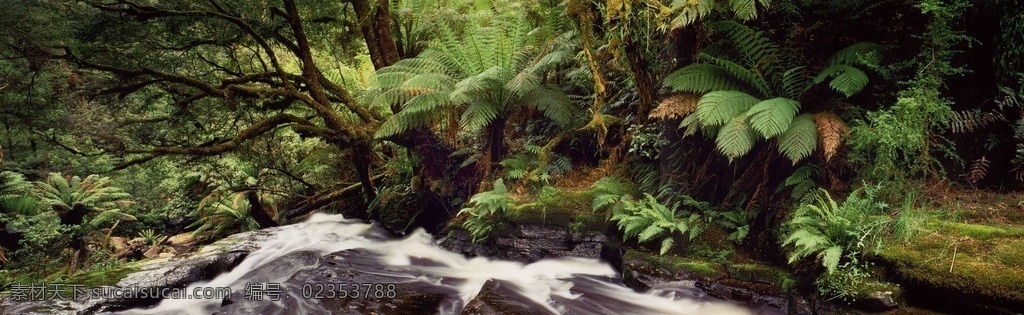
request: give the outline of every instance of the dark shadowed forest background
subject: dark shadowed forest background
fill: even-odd
[[[421,227],[440,237],[459,230],[485,245],[520,220],[555,218],[574,231],[609,233],[629,254],[669,268],[713,275],[738,265],[759,266],[786,275],[776,289],[805,291],[823,300],[853,303],[879,288],[905,287],[967,292],[992,305],[1024,305],[1024,98],[1024,11],[1018,1],[912,0],[506,0],[182,1],[144,0],[0,1],[0,288],[40,280],[101,285],[131,271],[134,261],[179,255],[151,249],[183,237],[202,245],[239,232],[299,222],[312,212],[327,212],[377,222],[399,236]]]

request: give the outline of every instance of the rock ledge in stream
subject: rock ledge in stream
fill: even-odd
[[[501,259],[530,263],[546,258],[555,258],[574,257],[599,259],[608,246],[608,237],[602,234],[592,235],[570,232],[568,227],[557,225],[533,224],[519,224],[513,226],[510,233],[496,236],[487,243],[482,244],[472,243],[470,234],[463,230],[452,230],[450,234],[439,242],[441,246],[449,250],[469,256],[495,257]]]

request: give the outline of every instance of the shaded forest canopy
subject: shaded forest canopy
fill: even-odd
[[[141,238],[156,245],[183,231],[209,242],[233,233],[297,222],[316,210],[376,221],[400,235],[420,226],[437,233],[463,228],[484,243],[516,217],[566,196],[585,196],[587,218],[596,217],[624,243],[659,255],[682,256],[694,241],[720,231],[743,259],[765,261],[811,277],[802,283],[823,295],[855,299],[851,283],[876,278],[866,264],[882,248],[911,242],[944,223],[945,199],[933,197],[938,190],[1018,192],[1024,182],[1024,37],[1024,14],[1016,1],[913,0],[527,1],[409,0],[275,1],[0,0],[0,176],[0,250],[5,286],[27,275],[69,275],[126,261],[109,241],[113,237]],[[1024,216],[1009,214],[993,224],[1021,225]]]

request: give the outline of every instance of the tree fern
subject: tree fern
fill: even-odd
[[[744,155],[753,147],[752,129],[764,139],[778,138],[778,151],[795,163],[811,155],[817,147],[818,129],[829,131],[826,158],[831,158],[843,137],[841,125],[828,120],[830,129],[817,128],[806,112],[799,116],[803,102],[834,102],[838,98],[818,95],[807,95],[813,86],[827,82],[831,89],[846,97],[861,92],[868,84],[867,74],[853,65],[876,65],[881,46],[873,43],[859,43],[843,49],[831,57],[828,66],[813,78],[807,74],[806,67],[787,64],[787,59],[780,57],[780,49],[761,32],[734,21],[708,23],[714,31],[723,38],[720,42],[699,53],[698,62],[679,69],[666,77],[664,84],[675,92],[705,93],[698,101],[693,114],[684,117],[679,126],[684,136],[694,134],[699,129],[715,133],[716,144],[720,152],[731,160]]]
[[[387,105],[400,110],[378,128],[375,138],[388,138],[416,128],[432,125],[448,129],[441,131],[477,133],[482,130],[501,132],[503,128],[487,128],[522,107],[536,108],[544,116],[567,129],[582,116],[582,111],[571,103],[563,91],[544,82],[545,73],[561,63],[571,60],[571,54],[539,36],[542,32],[535,32],[533,25],[524,14],[511,16],[499,15],[483,22],[490,25],[470,28],[458,32],[449,28],[442,28],[428,49],[415,58],[406,59],[378,71],[378,84],[367,92],[367,101]],[[458,123],[443,121],[450,117],[458,117]]]

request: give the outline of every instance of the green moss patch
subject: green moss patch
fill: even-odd
[[[770,284],[781,292],[786,292],[796,284],[795,279],[791,276],[789,272],[779,268],[758,264],[733,264],[728,267],[728,275],[733,279],[749,282],[762,283]]]
[[[95,267],[76,274],[65,281],[66,283],[81,284],[88,288],[103,286],[111,286],[116,285],[119,280],[130,274],[140,270],[137,264],[130,264],[120,264],[108,267]]]
[[[907,244],[889,244],[879,254],[880,259],[888,263],[903,278],[928,286],[992,298],[1020,302],[1024,302],[1024,238],[1016,228],[994,227],[986,227],[968,224],[947,224],[940,227],[940,231],[921,236]]]
[[[662,256],[637,250],[627,250],[622,260],[627,262],[636,260],[645,262],[656,268],[663,269],[672,274],[677,274],[681,271],[700,277],[710,279],[719,279],[727,276],[724,266],[720,263],[697,260],[683,257],[673,256]]]
[[[607,220],[607,214],[603,212],[594,212],[591,207],[595,194],[591,189],[582,191],[574,192],[560,191],[557,196],[520,205],[516,207],[516,213],[511,220],[513,224],[540,224],[566,226],[577,232],[585,232],[600,233],[605,231],[610,223]]]
[[[957,235],[969,237],[978,240],[989,240],[998,238],[1019,237],[1024,237],[1024,227],[1008,226],[998,226],[960,223],[954,222],[941,222],[943,223],[932,224],[939,232],[952,235]]]

